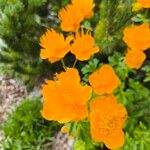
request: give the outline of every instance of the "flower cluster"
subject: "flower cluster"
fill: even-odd
[[[139,25],[132,25],[126,28],[125,29],[123,33],[124,33],[124,37],[123,38],[124,42],[128,45],[129,48],[126,54],[125,61],[126,64],[131,68],[139,69],[142,65],[144,61],[146,58],[146,56],[144,52],[146,50],[149,48],[150,48],[150,31],[149,24],[144,24],[146,23]]]
[[[43,86],[42,93],[44,101],[43,108],[41,111],[42,116],[46,119],[49,120],[57,121],[61,123],[66,123],[75,121],[80,121],[88,117],[91,125],[91,134],[94,141],[100,142],[104,142],[108,148],[116,148],[122,146],[124,142],[124,135],[122,130],[124,122],[126,119],[127,113],[125,107],[122,105],[117,103],[116,97],[112,95],[113,91],[117,88],[119,84],[119,80],[112,67],[108,65],[103,65],[100,69],[93,73],[89,78],[90,83],[92,87],[85,85],[81,85],[78,71],[74,68],[67,68],[66,71],[56,75],[56,81],[51,80],[47,81],[47,83]],[[90,106],[90,113],[88,107],[88,102],[92,95],[92,88],[98,95],[96,99],[92,99]],[[116,138],[119,139],[117,142],[115,140]]]
[[[67,5],[66,7],[61,9],[59,13],[59,18],[61,21],[61,29],[64,31],[70,31],[74,32],[78,31],[78,30],[80,26],[80,24],[83,20],[85,18],[87,19],[92,17],[93,15],[93,11],[94,5],[93,0],[72,0],[72,3]]]
[[[70,51],[75,55],[78,60],[82,61],[87,60],[94,54],[98,52],[99,52],[99,48],[96,46],[95,45],[95,41],[90,32],[84,32],[83,29],[80,33],[79,30],[74,36],[69,35],[68,37],[64,38],[64,37],[61,33],[57,33],[54,29],[49,29],[51,30],[47,30],[47,31],[42,37],[41,36],[40,43],[42,47],[40,55],[42,59],[47,59],[52,63],[60,60],[61,59]]]
[[[127,112],[125,108],[122,104],[117,103],[117,97],[113,95],[114,90],[120,85],[120,81],[112,66],[107,64],[103,64],[102,66],[89,76],[89,84],[83,86],[80,80],[80,76],[78,70],[74,68],[69,68],[65,67],[65,71],[55,75],[55,80],[49,80],[44,84],[42,88],[43,101],[43,107],[41,113],[44,118],[48,120],[58,121],[59,123],[78,122],[84,119],[88,119],[90,123],[91,135],[94,141],[99,142],[103,142],[108,148],[112,149],[117,148],[123,145],[124,141],[124,134],[122,130],[125,121],[127,117]],[[77,60],[82,61],[90,59],[91,56],[96,53],[99,52],[99,48],[95,45],[95,41],[90,32],[82,30],[84,29],[79,30],[80,24],[83,19],[92,17],[94,5],[93,0],[72,0],[72,3],[61,9],[59,13],[59,17],[61,21],[61,25],[60,26],[63,31],[70,31],[75,32],[65,38],[62,33],[58,33],[53,29],[47,30],[45,34],[41,37],[40,42],[42,47],[40,55],[42,59],[48,59],[52,63],[58,61],[64,57],[69,51],[74,54]],[[68,128],[63,127],[63,132],[68,131]],[[92,95],[94,93],[98,96],[93,99]]]
[[[68,4],[66,7],[61,9],[59,13],[59,18],[61,21],[61,29],[65,31],[69,31],[76,32],[75,35],[69,36],[65,38],[62,34],[57,32],[53,29],[47,30],[47,31],[40,39],[40,44],[42,47],[40,55],[42,59],[47,59],[52,63],[60,60],[61,59],[70,51],[75,55],[77,59],[82,61],[87,60],[94,54],[98,52],[99,48],[95,46],[95,41],[90,32],[84,32],[83,29],[80,33],[78,30],[79,27],[81,22],[84,18],[88,18],[92,17],[94,5],[93,0],[72,0],[72,4]]]

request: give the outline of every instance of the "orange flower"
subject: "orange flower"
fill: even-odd
[[[71,51],[76,57],[77,59],[82,61],[87,60],[95,53],[96,53],[100,50],[99,49],[98,47],[95,47],[95,41],[93,37],[92,38],[91,33],[86,32],[85,34],[83,30],[81,32],[81,35],[78,31],[75,35],[74,43],[72,44]]]
[[[91,134],[94,141],[99,142],[104,142],[105,145],[110,149],[115,149],[121,147],[124,143],[124,134],[122,130],[125,121],[127,117],[127,112],[125,108],[122,104],[118,104],[115,96],[111,95],[107,95],[109,96],[103,96],[95,98],[91,103],[90,108],[91,110],[89,119],[90,119],[91,130]]]
[[[143,51],[132,49],[134,50],[128,50],[128,51],[125,57],[125,62],[128,67],[138,69],[142,66],[143,63],[146,58],[146,56],[144,52]]]
[[[69,51],[70,49],[70,43],[72,39],[72,38],[70,35],[65,41],[63,34],[60,34],[58,33],[53,29],[49,30],[47,30],[47,32],[43,35],[42,36],[40,39],[40,45],[44,48],[40,50],[42,51],[41,52],[40,55],[42,59],[48,59],[51,63],[52,61],[52,63],[57,61],[64,57]]]
[[[137,26],[138,25],[134,25],[127,27],[124,31],[124,35],[123,39],[130,48],[133,49],[145,50],[149,48],[150,48],[150,31],[149,24],[144,24]]]
[[[92,17],[93,15],[93,9],[95,5],[93,2],[93,0],[72,0],[72,3],[75,7],[76,5],[76,9],[77,7],[82,14],[83,14],[84,18],[88,18],[87,19]]]
[[[80,25],[80,24],[84,18],[83,19],[83,14],[79,11],[77,10],[79,9],[74,6],[70,4],[65,7],[67,8],[62,8],[59,13],[59,18],[61,21],[61,29],[64,31],[69,31],[76,32],[78,29]]]
[[[97,71],[90,75],[89,79],[89,83],[90,83],[96,93],[99,94],[111,93],[119,86],[120,82],[120,81],[118,77],[115,73],[113,69],[110,65],[104,64],[106,65],[104,65],[99,69]]]
[[[61,73],[56,75],[57,79],[56,81],[48,80],[47,84],[43,85],[42,93],[44,101],[43,108],[41,112],[42,115],[45,119],[57,121],[61,123],[64,123],[72,121],[79,121],[87,117],[88,110],[87,105],[87,101],[90,99],[92,91],[91,87],[86,85],[87,86],[82,86],[80,83],[80,78],[79,74],[77,70],[73,68],[67,68],[66,72]]]
[[[61,132],[64,133],[68,133],[69,131],[69,127],[68,126],[64,126],[61,128]]]
[[[150,0],[137,0],[137,2],[139,2],[143,8],[150,8]]]

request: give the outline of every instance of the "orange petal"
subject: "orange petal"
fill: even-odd
[[[108,139],[107,137],[104,142],[105,145],[110,149],[116,149],[122,147],[124,143],[124,135],[123,131],[112,131],[112,132],[111,136],[110,134]]]

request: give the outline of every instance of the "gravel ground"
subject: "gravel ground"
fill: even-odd
[[[0,77],[0,124],[1,126],[2,122],[6,120],[7,116],[7,114],[11,112],[25,97],[31,97],[36,96],[36,97],[40,96],[40,89],[36,87],[32,90],[34,91],[28,94],[26,89],[24,85],[23,87],[23,84],[19,82],[14,79],[8,78],[1,76]],[[72,148],[73,141],[69,140],[67,134],[64,134],[60,132],[59,133],[55,135],[54,140],[54,144],[52,150],[71,150]],[[0,141],[4,138],[3,133],[0,129]],[[0,146],[0,150],[2,149]]]
[[[13,79],[0,76],[0,123],[1,123],[6,119],[7,113],[11,112],[15,107],[17,105],[22,101],[22,99],[26,97],[27,95],[26,88],[20,83]]]
[[[2,76],[0,76],[0,124],[1,126],[2,122],[6,120],[7,116],[7,114],[11,112],[23,99],[24,98],[27,96],[27,92],[25,87],[20,83],[13,79],[4,77]],[[0,143],[3,138],[4,138],[3,133],[0,129]],[[2,149],[0,146],[0,150]]]

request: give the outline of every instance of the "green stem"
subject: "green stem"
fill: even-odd
[[[109,39],[111,32],[110,34],[110,29],[112,18],[111,14],[112,4],[110,3],[113,3],[109,0],[107,0],[105,4],[106,18],[106,42],[108,42],[108,45],[106,47],[107,52],[110,53],[111,53],[111,49],[113,48],[111,48],[109,43],[110,43]]]
[[[74,68],[78,60],[76,58],[73,65],[73,69]]]
[[[148,8],[145,12],[145,18],[147,18],[149,13],[149,9]]]
[[[61,62],[64,69],[65,71],[66,69],[67,68],[63,59],[62,57]]]

